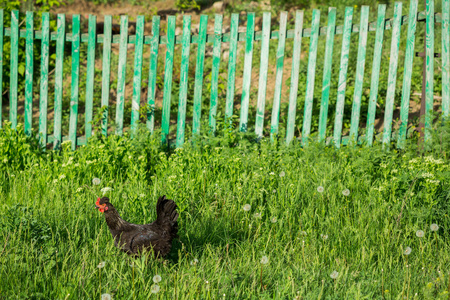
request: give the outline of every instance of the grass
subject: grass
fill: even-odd
[[[89,145],[72,152],[65,143],[61,153],[32,151],[26,144],[20,129],[17,133],[5,129],[0,136],[0,299],[99,299],[103,293],[118,299],[372,299],[448,299],[450,265],[448,201],[450,176],[448,160],[448,146],[419,156],[413,145],[403,151],[383,151],[380,146],[336,149],[314,144],[304,150],[298,145],[286,147],[263,139],[259,144],[240,137],[230,146],[221,138],[168,153],[159,147],[158,141],[143,135],[131,141],[128,137],[93,138]],[[93,206],[104,187],[113,188],[106,193],[125,220],[135,223],[146,223],[154,220],[157,197],[164,194],[178,203],[180,236],[167,260],[132,259],[115,248],[103,216]],[[432,233],[429,225],[436,223],[440,228]],[[100,185],[92,185],[93,178],[100,178]],[[424,237],[415,236],[418,230],[424,230]],[[162,281],[154,283],[154,275],[159,275]],[[408,246],[412,249],[409,255],[403,255]]]

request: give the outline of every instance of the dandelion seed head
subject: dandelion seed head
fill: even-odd
[[[403,252],[404,255],[410,255],[412,250],[410,247],[406,247],[404,251]]]
[[[195,258],[190,262],[190,265],[197,265],[199,261],[197,260],[199,259]]]
[[[112,298],[110,294],[104,293],[106,294],[102,294],[101,296],[101,300],[111,300]]]
[[[283,171],[281,172],[280,172],[279,176],[282,177],[283,177],[285,176],[285,172]]]
[[[58,179],[54,179],[53,181],[53,185],[54,184],[58,183]]]
[[[346,189],[342,191],[342,194],[345,196],[349,196],[350,194],[350,190],[348,189]]]
[[[437,224],[431,224],[430,226],[430,230],[433,231],[438,231],[439,227]]]
[[[99,178],[93,178],[92,180],[92,184],[95,185],[99,185],[101,181]]]
[[[138,196],[141,198],[145,198],[145,194],[142,193]]]
[[[328,235],[326,234],[321,234],[321,236],[323,240],[327,240],[328,239]]]
[[[319,186],[318,188],[317,186],[317,190],[319,193],[323,193],[324,191],[324,187],[323,186]]]
[[[267,256],[264,256],[262,257],[260,262],[262,263],[260,264],[266,265],[264,264],[268,264],[269,260]]]
[[[151,289],[151,293],[156,294],[160,291],[160,286],[156,284],[152,285]]]
[[[332,279],[336,279],[338,277],[339,273],[337,271],[333,271],[330,275],[330,276]]]
[[[97,265],[97,269],[98,267],[99,269],[104,267],[106,263],[107,262],[103,261],[101,262]]]
[[[59,177],[60,180],[64,179],[65,177],[66,179],[66,175],[65,174],[61,174]]]
[[[258,212],[254,214],[254,217],[257,218],[261,218],[261,213]]]
[[[425,235],[424,231],[420,230],[417,230],[416,232],[416,236],[420,238],[424,237],[424,233]]]
[[[246,204],[243,206],[243,210],[246,211],[246,212],[251,210],[251,205],[250,204]]]
[[[271,220],[272,223],[276,223],[277,221],[277,217],[272,217]]]
[[[104,195],[108,192],[112,190],[114,190],[110,187],[105,187],[101,189],[101,191],[103,194]]]
[[[155,275],[153,278],[153,282],[156,283],[162,282],[161,281],[162,279],[160,275]]]

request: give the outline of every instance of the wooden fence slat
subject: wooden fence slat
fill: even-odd
[[[195,74],[194,97],[193,123],[193,134],[195,135],[200,133],[201,110],[202,102],[203,75],[204,68],[205,48],[207,29],[208,15],[201,15],[200,19],[199,28],[199,37],[197,51],[196,69]]]
[[[267,79],[268,64],[269,48],[271,20],[271,12],[263,12],[262,30],[263,34],[261,45],[260,72],[259,70],[259,85],[257,102],[257,106],[255,128],[255,132],[258,137],[262,137],[263,133],[264,121],[265,101],[266,99]]]
[[[153,16],[152,21],[152,36],[150,46],[150,61],[149,74],[148,85],[147,106],[148,104],[147,113],[147,127],[152,134],[154,130],[155,103],[156,80],[157,78],[157,67],[159,44],[160,20],[160,16]]]
[[[33,12],[26,12],[26,58],[25,81],[25,97],[24,120],[24,130],[26,135],[30,136],[32,127],[32,113],[33,91],[33,67],[34,41],[33,37],[34,33],[34,19]]]
[[[405,143],[408,120],[410,101],[411,81],[413,64],[414,52],[415,37],[416,27],[416,20],[418,4],[418,0],[411,0],[410,5],[408,23],[408,28],[404,67],[404,72],[402,88],[402,92],[399,135],[398,138],[397,145],[399,148],[403,148]],[[444,71],[443,73],[443,80],[444,78]]]
[[[327,35],[326,44],[325,54],[324,59],[324,66],[322,86],[322,94],[321,101],[319,122],[318,135],[318,141],[321,142],[325,139],[326,135],[328,113],[328,109],[330,92],[330,87],[332,67],[332,58],[336,25],[336,8],[329,8],[328,15]]]
[[[291,78],[291,82],[289,96],[289,102],[288,115],[286,137],[286,144],[289,145],[292,140],[294,136],[295,124],[296,112],[297,98],[299,75],[300,58],[301,50],[301,46],[303,26],[303,11],[296,10],[294,43],[293,46],[294,47],[292,61]]]
[[[374,128],[374,124],[376,112],[376,106],[378,94],[380,67],[382,55],[382,48],[384,35],[385,25],[387,23],[385,19],[386,5],[382,4],[378,6],[377,25],[373,58],[373,59],[370,90],[369,97],[368,114],[367,118],[366,135],[366,141],[369,146],[373,145]]]
[[[305,101],[302,131],[302,144],[307,145],[309,136],[310,134],[313,103],[314,89],[315,77],[315,73],[317,58],[317,53],[318,37],[320,21],[320,10],[315,9],[313,11],[311,27],[311,34],[309,51],[308,66],[306,85]]]
[[[221,51],[222,33],[222,28],[223,16],[216,14],[215,16],[214,35],[213,54],[211,76],[211,91],[210,108],[209,121],[210,130],[213,134],[216,129],[216,120],[218,101],[218,81],[220,58]]]
[[[247,22],[245,44],[244,66],[243,75],[243,82],[241,102],[240,119],[239,130],[242,132],[246,132],[248,128],[248,116],[249,104],[250,92],[251,76],[252,66],[253,48],[255,29],[255,13],[251,12],[247,14]]]
[[[394,15],[392,36],[389,62],[390,62],[389,66],[388,83],[387,88],[385,108],[383,130],[383,145],[389,145],[391,136],[392,123],[393,115],[393,110],[395,94],[396,81],[398,61],[398,56],[400,40],[400,32],[401,20],[402,4],[401,2],[396,2],[394,9]]]
[[[111,48],[112,26],[112,17],[109,15],[105,15],[104,18],[103,43],[102,71],[102,83],[101,106],[103,110],[101,125],[102,127],[102,134],[107,137],[108,125],[109,104],[110,82],[110,75],[111,65],[110,67],[111,59]]]
[[[176,18],[175,16],[168,16],[167,19],[167,48],[165,61],[164,84],[163,100],[162,109],[162,133],[161,140],[162,144],[166,144],[168,142],[168,138],[170,121],[170,109],[172,88],[172,84],[174,51],[175,34]]]
[[[225,110],[225,117],[228,122],[231,118],[233,114],[234,95],[235,87],[236,60],[237,52],[237,41],[239,22],[239,14],[233,13],[231,16],[229,53],[228,66],[228,71],[227,90]]]
[[[45,11],[42,15],[42,30],[41,51],[40,74],[40,79],[39,114],[39,133],[40,147],[45,148],[47,144],[47,120],[48,98],[48,78],[49,56],[49,43],[50,39],[49,20],[49,13]]]
[[[177,148],[181,147],[184,143],[185,128],[186,116],[186,106],[187,98],[188,82],[189,60],[190,44],[191,34],[190,30],[191,26],[191,16],[186,14],[183,18],[183,38],[181,60],[180,79],[180,83],[178,113],[177,127],[176,146]]]
[[[59,149],[62,141],[62,109],[63,87],[63,66],[64,54],[65,32],[65,14],[58,14],[57,19],[57,32],[56,51],[55,74],[55,93],[54,116],[54,149]]]
[[[123,134],[124,107],[125,97],[125,84],[126,76],[127,54],[128,26],[128,16],[122,15],[120,22],[120,33],[119,54],[118,71],[117,92],[116,113],[115,124],[116,128],[115,130],[117,135],[122,136]]]
[[[137,16],[136,29],[135,53],[134,62],[133,88],[132,100],[131,123],[132,134],[136,130],[139,122],[139,112],[140,106],[141,86],[142,72],[143,58],[143,48],[144,30],[144,26],[145,16]]]
[[[87,55],[87,60],[86,81],[85,104],[85,135],[87,141],[92,134],[93,103],[94,76],[95,70],[95,57],[96,35],[96,15],[89,15],[88,32],[89,40],[88,38]]]
[[[345,99],[346,82],[347,76],[350,43],[352,23],[353,11],[353,7],[346,7],[345,12],[344,30],[341,54],[338,88],[334,129],[334,142],[336,147],[340,149],[343,122],[343,118]]]
[[[442,39],[442,83],[442,113],[445,118],[449,116],[450,104],[450,48],[450,29],[449,25],[450,11],[450,0],[442,0],[442,33],[441,31]]]
[[[18,88],[18,55],[19,33],[19,13],[16,9],[11,12],[11,36],[10,43],[11,41],[10,68],[10,118],[11,126],[14,130],[17,126],[17,122]]]
[[[435,19],[434,14],[434,0],[427,0],[426,3],[426,53],[426,76],[425,99],[425,116],[424,139],[425,143],[429,143],[431,140],[431,133],[433,118],[433,108],[434,76],[434,23]]]
[[[71,140],[72,150],[75,150],[77,145],[77,137],[78,115],[79,89],[79,82],[80,60],[80,15],[73,15],[72,20],[72,45],[71,80],[71,92],[70,109],[69,132],[69,139]]]
[[[369,11],[369,6],[362,6],[361,9],[360,23],[359,40],[358,50],[357,63],[353,101],[351,118],[350,135],[350,141],[352,141],[356,144],[358,140],[358,133],[360,118],[360,112],[362,92],[363,88],[365,65],[366,58],[367,36],[368,31]]]
[[[4,10],[0,8],[0,129],[2,128],[2,124],[3,120],[2,121],[2,116],[3,88],[3,46],[4,26]]]
[[[273,103],[271,123],[271,130],[270,134],[272,141],[278,136],[278,132],[280,109],[281,95],[283,83],[283,69],[284,65],[285,45],[286,36],[287,18],[287,12],[280,12],[279,39],[277,52],[276,57],[276,68],[275,87]]]

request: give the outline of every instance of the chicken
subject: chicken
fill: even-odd
[[[153,251],[157,257],[164,257],[170,252],[172,244],[172,240],[177,237],[178,227],[177,220],[179,215],[176,210],[177,206],[174,201],[163,196],[158,199],[156,207],[157,217],[155,221],[149,224],[139,225],[130,223],[122,219],[114,206],[109,202],[109,198],[105,197],[97,199],[96,208],[105,215],[106,222],[114,239],[115,246],[130,255],[140,255],[143,250]]]

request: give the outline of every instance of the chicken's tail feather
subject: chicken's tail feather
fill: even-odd
[[[178,227],[177,221],[178,217],[177,206],[173,200],[167,199],[165,195],[158,199],[156,208],[157,212],[157,216],[156,223],[162,227],[169,233],[172,238],[177,237]]]

